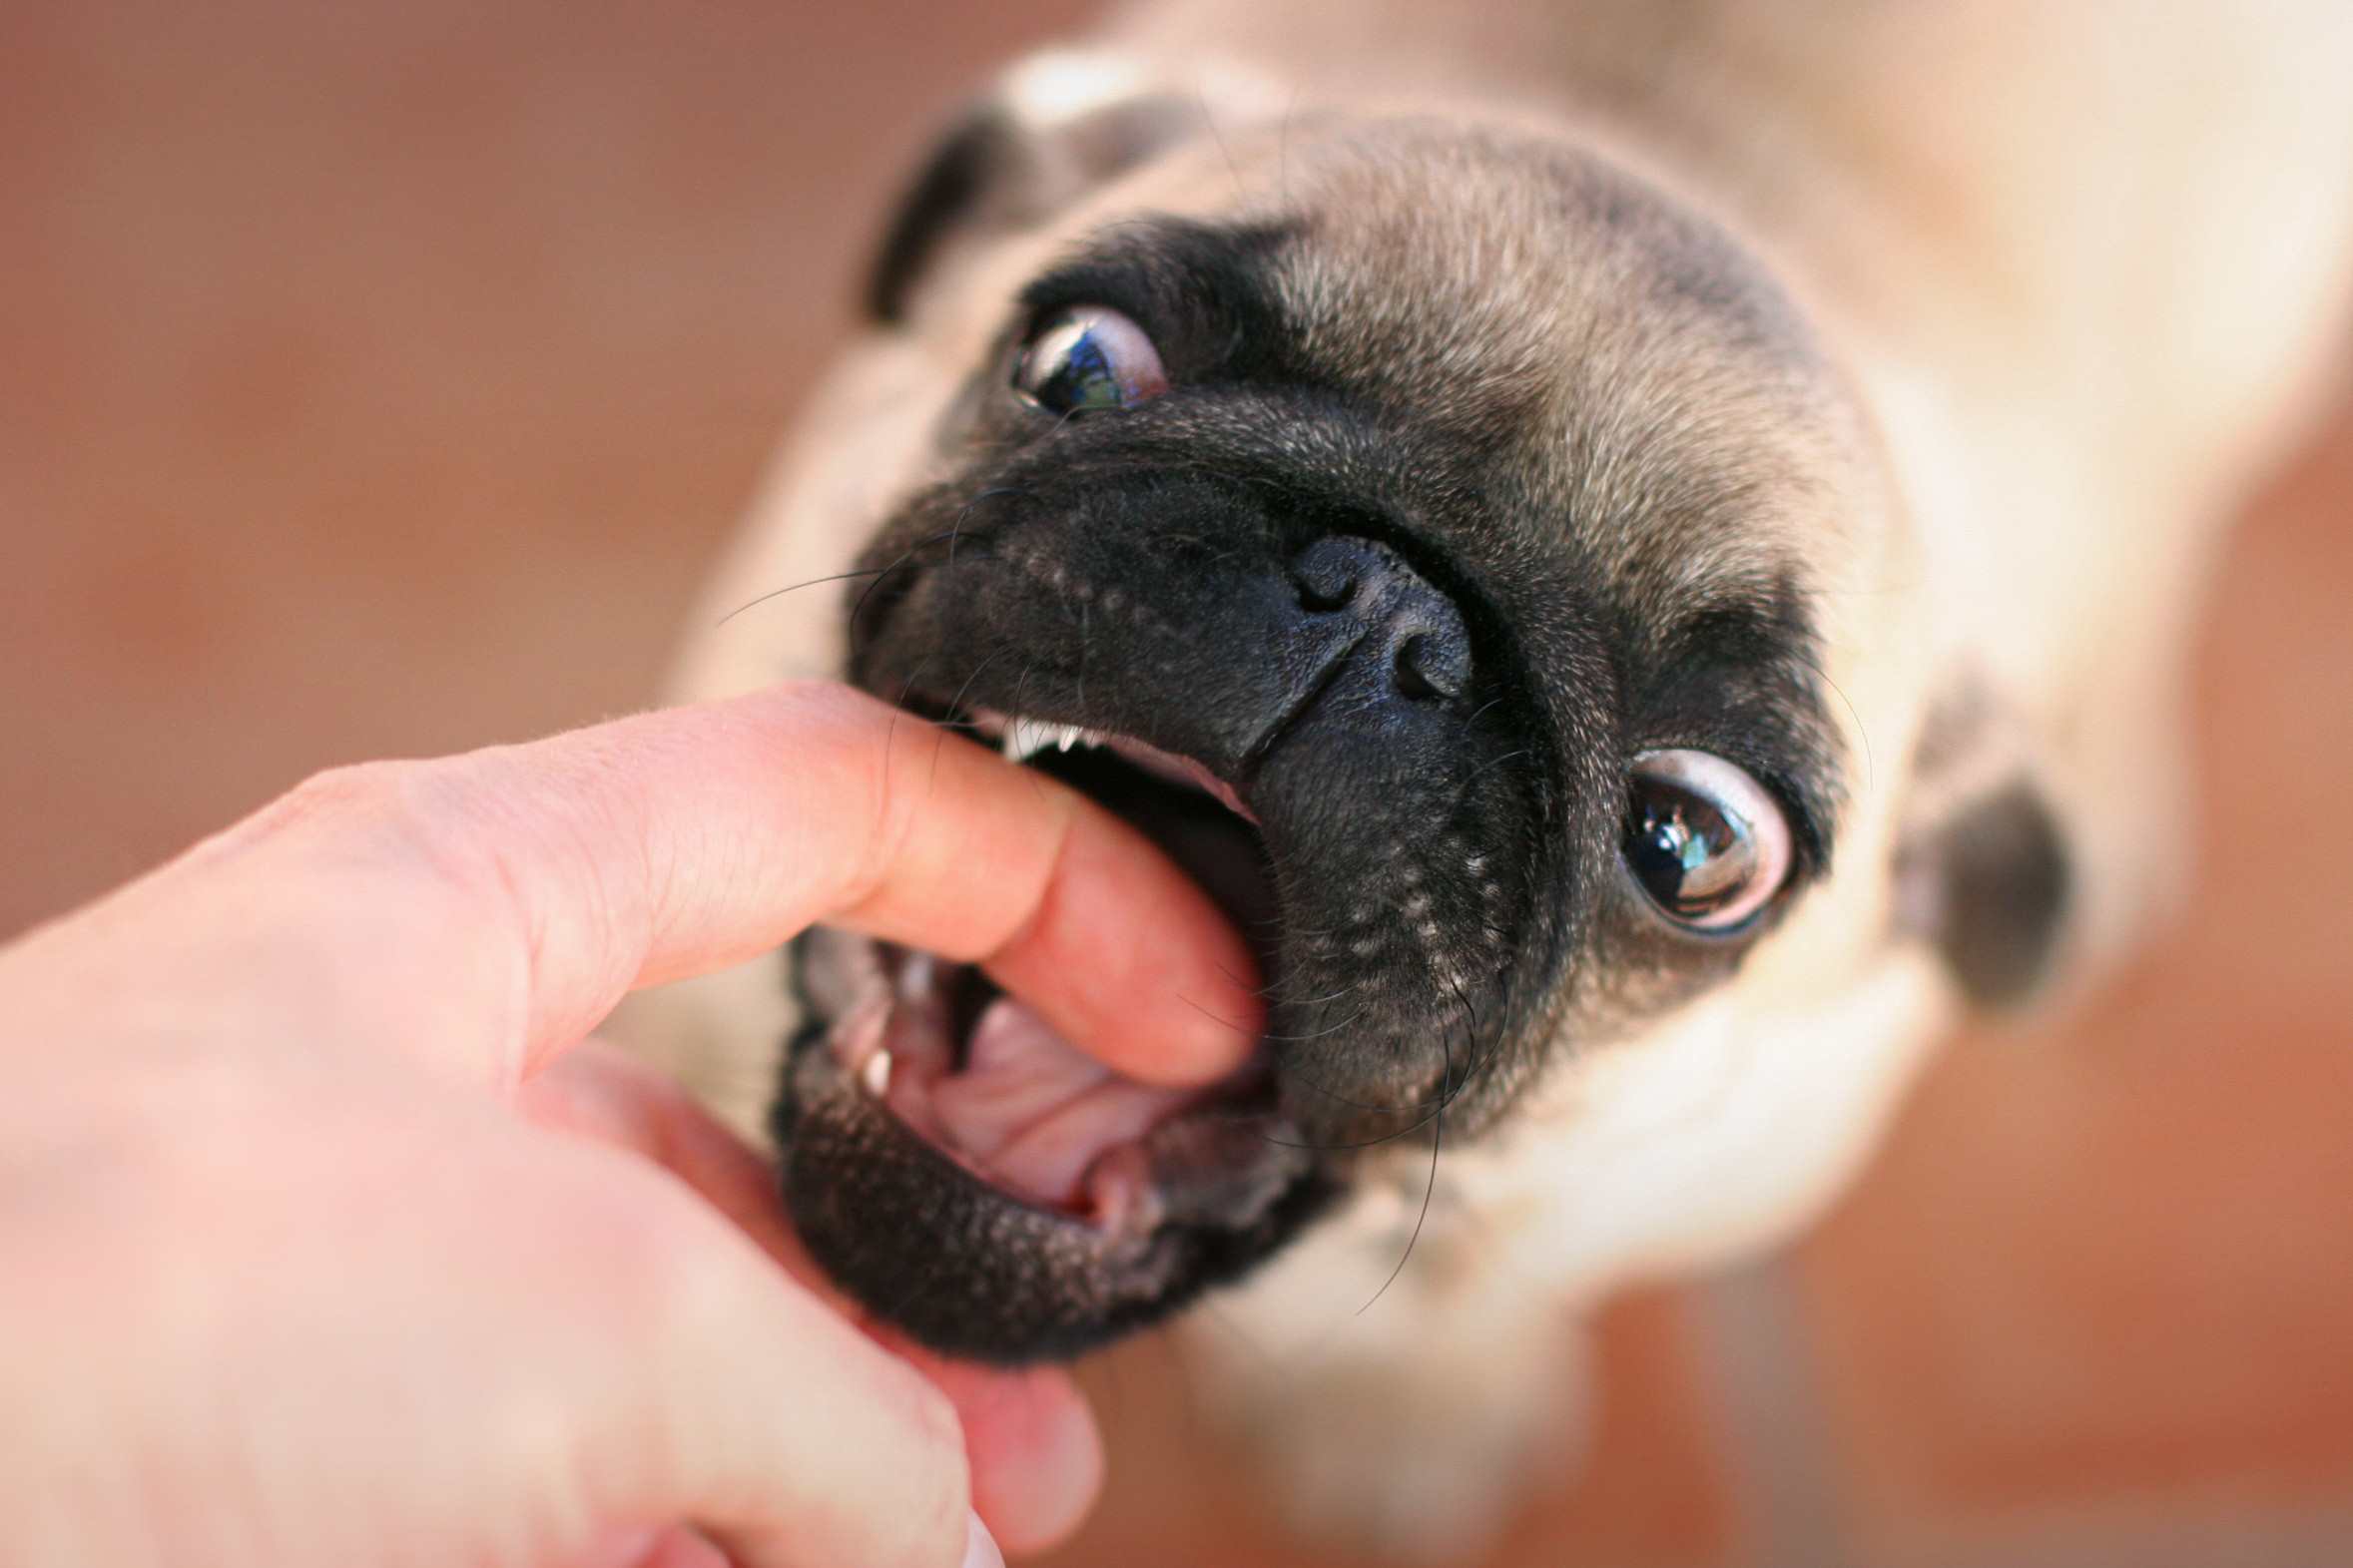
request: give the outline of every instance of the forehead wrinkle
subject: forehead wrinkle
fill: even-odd
[[[1830,500],[1810,476],[1843,462],[1832,376],[1795,311],[1769,277],[1720,231],[1652,190],[1565,144],[1426,120],[1362,123],[1295,144],[1290,167],[1292,240],[1267,258],[1269,284],[1297,356],[1315,376],[1407,420],[1444,426],[1485,450],[1533,506],[1532,515],[1497,522],[1580,549],[1614,596],[1666,613],[1678,602],[1708,601],[1738,584],[1808,578],[1800,517]]]
[[[1320,374],[1383,405],[1489,433],[1497,419],[1541,394],[1559,346],[1577,335],[1578,301],[1564,287],[1570,272],[1545,243],[1540,189],[1494,166],[1469,132],[1438,139],[1418,134],[1409,148],[1370,131],[1321,146],[1309,172],[1292,177],[1307,194],[1298,214],[1303,233],[1277,260],[1273,285],[1295,337],[1295,351]]]

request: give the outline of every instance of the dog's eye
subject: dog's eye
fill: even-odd
[[[1791,862],[1790,832],[1782,813],[1766,790],[1742,769],[1709,754],[1686,749],[1645,753],[1633,762],[1623,849],[1626,863],[1649,897],[1673,920],[1698,930],[1721,931],[1736,927],[1762,908],[1781,884]]]
[[[1064,415],[1129,407],[1167,390],[1168,381],[1157,352],[1147,334],[1128,317],[1105,307],[1089,306],[1070,309],[1051,319],[1026,350],[1013,377],[1016,388],[1050,412]]]

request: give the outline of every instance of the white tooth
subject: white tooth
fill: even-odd
[[[890,1053],[884,1049],[878,1048],[869,1055],[860,1071],[861,1080],[867,1091],[876,1098],[882,1098],[887,1093],[893,1065]]]
[[[1043,749],[1053,741],[1057,727],[1025,719],[1014,719],[1008,723],[1003,740],[1003,755],[1010,761],[1019,763]]]
[[[1102,733],[1071,725],[1060,725],[1025,719],[1014,719],[1007,723],[1001,742],[1001,753],[1010,761],[1021,762],[1051,747],[1065,753],[1078,746],[1099,746],[1105,742]]]

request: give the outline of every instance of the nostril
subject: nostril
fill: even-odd
[[[1355,598],[1358,585],[1353,577],[1329,587],[1302,579],[1297,581],[1296,588],[1298,600],[1302,608],[1314,613],[1328,613],[1345,609]]]
[[[1351,547],[1355,541],[1327,538],[1296,554],[1288,565],[1300,605],[1312,613],[1327,613],[1344,609],[1358,597],[1366,565],[1375,564],[1368,550]]]
[[[1427,700],[1444,695],[1429,680],[1420,667],[1426,640],[1418,635],[1403,641],[1396,649],[1393,664],[1393,685],[1400,694],[1410,699]]]
[[[1461,696],[1468,677],[1468,662],[1458,649],[1419,632],[1398,642],[1393,659],[1393,685],[1400,695],[1416,701],[1453,700]]]
[[[1461,616],[1450,599],[1422,578],[1392,547],[1362,537],[1327,536],[1297,553],[1287,564],[1299,605],[1308,615],[1347,615],[1375,634],[1361,645],[1360,668],[1387,691],[1412,703],[1451,702],[1464,696],[1471,684],[1471,655]]]

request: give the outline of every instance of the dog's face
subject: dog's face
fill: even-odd
[[[1402,120],[1301,124],[1223,145],[1175,136],[1088,203],[966,253],[920,304],[957,380],[863,558],[849,603],[850,675],[869,691],[995,744],[1110,805],[1165,847],[1228,910],[1260,956],[1270,1033],[1252,1072],[1204,1097],[1109,1081],[973,970],[830,932],[803,945],[807,1016],[776,1116],[792,1213],[818,1257],[870,1307],[939,1349],[1004,1362],[1069,1355],[1156,1319],[1279,1249],[1372,1159],[1479,1136],[1563,1058],[1625,1047],[1739,973],[1813,902],[1852,830],[1867,840],[1852,907],[1885,910],[1893,807],[1859,808],[1858,717],[1827,673],[1863,669],[1884,651],[1838,643],[1824,592],[1898,552],[1867,437],[1798,312],[1721,232],[1624,172],[1542,136]],[[922,212],[894,243],[884,309],[900,309],[943,244]]]

